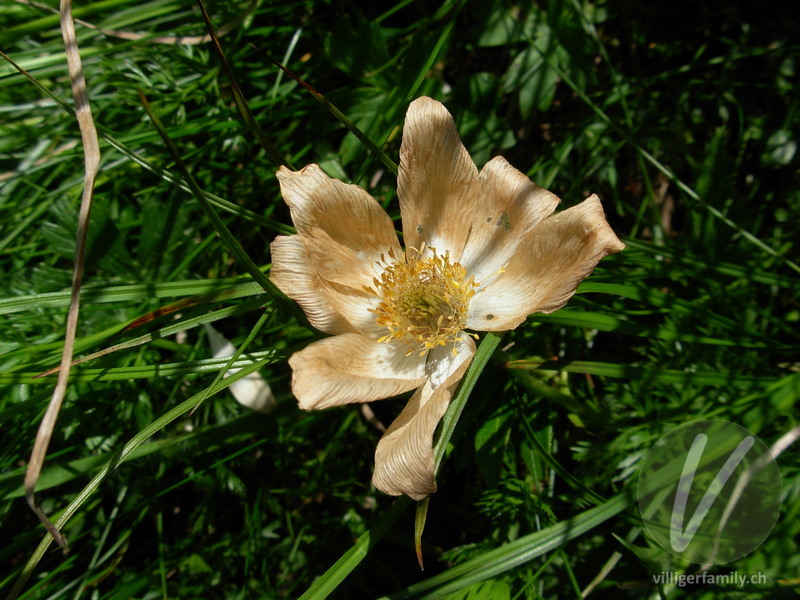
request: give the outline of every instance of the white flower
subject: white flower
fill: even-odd
[[[563,306],[601,258],[624,247],[607,223],[597,195],[563,212],[552,214],[560,199],[496,156],[479,173],[458,136],[453,119],[442,104],[429,98],[420,98],[411,103],[406,118],[400,155],[398,193],[406,251],[401,249],[391,219],[364,189],[330,178],[314,163],[295,173],[282,167],[277,175],[298,234],[278,237],[272,244],[272,281],[303,308],[312,326],[332,336],[315,342],[290,357],[293,391],[302,409],[321,409],[352,403],[369,402],[416,390],[408,403],[377,444],[373,484],[385,493],[421,499],[436,490],[432,445],[433,433],[476,350],[472,331],[500,331],[516,328],[532,312],[552,312]]]

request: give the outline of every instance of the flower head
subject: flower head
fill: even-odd
[[[532,312],[552,312],[563,306],[601,258],[624,247],[607,223],[596,194],[570,209],[552,215],[560,199],[496,156],[479,172],[459,139],[452,117],[440,102],[420,97],[409,105],[400,153],[398,188],[405,250],[401,249],[391,219],[364,189],[330,178],[314,163],[296,172],[281,167],[278,178],[298,234],[278,237],[272,244],[272,281],[302,307],[311,325],[332,336],[312,343],[291,357],[293,391],[302,409],[319,409],[386,398],[416,389],[410,400],[380,440],[376,450],[373,484],[386,493],[420,499],[436,490],[432,444],[434,431],[475,352],[474,331],[501,331],[516,328]]]

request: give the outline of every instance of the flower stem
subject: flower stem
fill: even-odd
[[[471,365],[467,371],[447,411],[442,420],[442,425],[439,436],[434,448],[435,471],[437,473],[452,434],[464,408],[467,400],[479,377],[501,340],[503,333],[487,332],[477,349]]]

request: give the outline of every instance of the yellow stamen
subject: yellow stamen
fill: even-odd
[[[378,341],[402,340],[409,345],[409,353],[419,351],[421,355],[432,348],[452,343],[454,355],[456,351],[456,342],[466,337],[463,331],[466,321],[469,302],[478,287],[473,276],[467,277],[465,268],[458,263],[450,262],[449,255],[439,256],[434,248],[430,248],[431,256],[423,256],[424,246],[420,250],[410,249],[415,253],[413,258],[406,253],[397,258],[391,250],[389,256],[394,262],[386,264],[379,277],[374,279],[375,291],[381,300],[377,307],[369,310],[377,315],[376,323],[387,328],[388,333]]]

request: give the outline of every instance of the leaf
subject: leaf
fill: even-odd
[[[601,376],[638,380],[656,381],[661,383],[724,386],[734,385],[745,387],[751,387],[768,384],[776,381],[775,377],[704,371],[691,372],[664,368],[658,365],[635,365],[590,361],[551,361],[531,360],[514,360],[506,364],[508,368],[534,369],[544,371],[562,371],[574,373],[584,373]]]
[[[511,600],[511,588],[506,581],[489,580],[474,584],[460,591],[447,596],[446,600]]]

